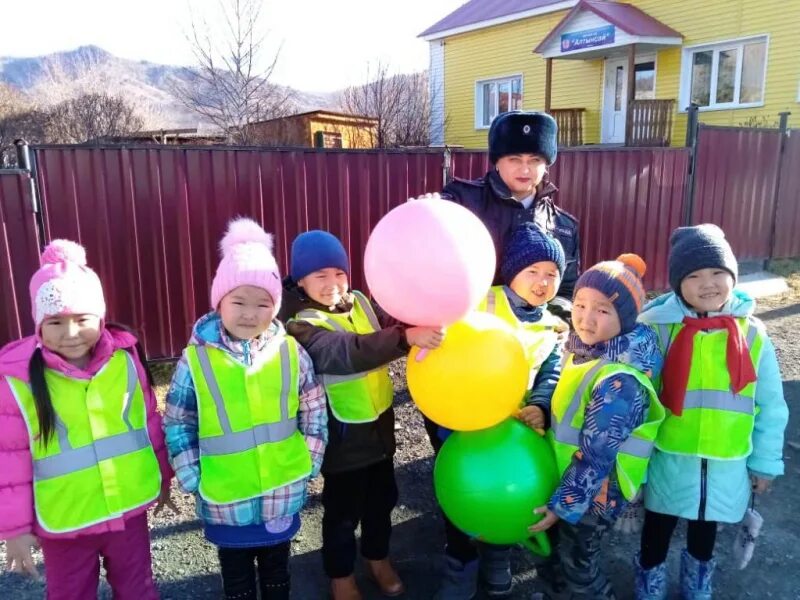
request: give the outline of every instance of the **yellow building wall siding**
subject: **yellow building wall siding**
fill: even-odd
[[[797,26],[800,22],[800,0],[652,0],[626,0],[684,35],[684,47],[756,35],[769,34],[764,106],[756,108],[700,111],[700,121],[705,124],[738,126],[753,118],[767,119],[771,123],[777,122],[779,112],[791,111],[799,115],[798,88],[800,81],[800,43],[797,36]],[[567,12],[562,11],[447,38],[445,45],[445,106],[447,143],[481,148],[486,147],[486,130],[475,129],[475,81],[520,73],[523,77],[523,108],[531,110],[544,108],[545,59],[531,52]],[[599,143],[602,94],[603,61],[554,60],[552,108],[585,107],[584,143]],[[656,98],[679,100],[682,48],[660,50],[657,55]],[[686,113],[680,112],[675,115],[672,139],[673,145],[684,145],[686,129]],[[800,116],[792,116],[790,124],[800,124]]]
[[[346,119],[334,119],[330,117],[319,119],[310,118],[308,124],[309,146],[313,146],[314,142],[314,136],[317,131],[322,131],[341,134],[343,148],[358,149],[369,149],[374,148],[377,135],[377,125],[356,125],[348,123]]]
[[[521,74],[523,81],[522,107],[526,110],[543,110],[545,99],[545,61],[532,51],[567,12],[560,12],[459,35],[445,41],[445,118],[447,143],[462,145],[469,148],[486,148],[488,129],[475,129],[475,105],[476,83],[481,80]],[[598,61],[554,61],[552,97],[552,108],[587,108],[584,118],[584,140],[599,141],[601,89],[604,62]]]

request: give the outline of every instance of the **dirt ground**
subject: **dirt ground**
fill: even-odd
[[[784,379],[784,389],[792,417],[786,436],[786,476],[776,481],[773,489],[756,506],[766,519],[752,563],[743,571],[734,570],[731,564],[731,551],[736,528],[728,525],[721,530],[717,546],[718,572],[715,598],[722,600],[747,598],[800,599],[800,515],[800,429],[800,278],[795,277],[793,290],[784,296],[760,301],[758,314],[765,322],[777,348]],[[431,481],[432,453],[420,417],[403,385],[402,364],[394,367],[394,378],[397,383],[398,447],[396,462],[401,497],[395,516],[392,552],[393,559],[408,588],[406,599],[428,599],[434,593],[442,564],[443,528],[435,506]],[[182,513],[151,518],[154,570],[163,599],[216,599],[222,596],[215,549],[203,539],[201,527],[194,516],[192,498],[175,491]],[[305,599],[327,598],[326,580],[322,572],[320,553],[321,510],[320,501],[321,481],[312,482],[309,502],[303,513],[303,527],[293,543],[292,571],[292,598]],[[638,537],[614,534],[607,541],[605,566],[614,581],[620,600],[632,598],[631,559],[637,546]],[[43,583],[4,573],[0,575],[0,599],[31,600],[44,597]],[[514,552],[513,567],[516,583],[513,598],[529,598],[537,586],[534,561],[521,549]],[[673,595],[677,598],[678,553],[684,542],[684,529],[680,525],[669,559]],[[366,599],[381,597],[360,568],[358,573]],[[5,568],[5,550],[0,544],[0,567]],[[100,597],[111,598],[109,591],[103,583]],[[168,370],[162,369],[161,377],[168,377]]]

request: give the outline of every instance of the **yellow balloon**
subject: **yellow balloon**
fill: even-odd
[[[499,317],[483,312],[473,312],[463,320],[448,327],[441,347],[426,353],[420,361],[416,360],[419,348],[412,348],[407,363],[407,380],[410,393],[417,406],[429,419],[446,428],[459,431],[472,431],[494,426],[516,412],[523,398],[528,382],[528,365],[522,345],[511,327]]]

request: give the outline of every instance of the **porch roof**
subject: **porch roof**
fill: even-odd
[[[683,37],[681,33],[630,4],[603,0],[580,0],[558,24],[539,44],[533,51],[547,58],[571,58],[586,59],[607,55],[609,49],[634,44],[655,47],[681,45]],[[573,45],[562,36],[560,44],[557,38],[563,33],[570,34],[570,26],[580,30],[573,33],[590,35],[596,31],[598,38]],[[591,30],[586,27],[606,25],[608,31]],[[615,35],[615,29],[621,30],[622,35]],[[601,38],[604,33],[607,39]]]

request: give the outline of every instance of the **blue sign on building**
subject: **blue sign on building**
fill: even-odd
[[[567,52],[609,44],[615,41],[615,25],[607,25],[607,26],[581,31],[566,33],[561,35],[561,52]]]

